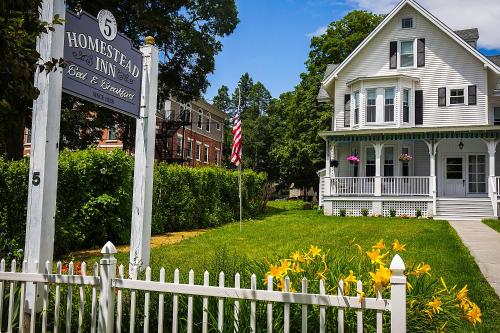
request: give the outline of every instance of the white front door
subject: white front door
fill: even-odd
[[[458,156],[452,156],[445,157],[444,180],[444,195],[454,197],[464,197],[466,193],[466,183],[465,160],[464,156],[456,155]]]

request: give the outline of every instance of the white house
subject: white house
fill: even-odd
[[[486,57],[475,48],[479,37],[477,29],[453,31],[413,0],[404,0],[397,5],[380,24],[342,63],[328,66],[318,97],[319,101],[333,103],[332,129],[319,134],[326,142],[326,168],[320,171],[320,201],[326,215],[337,215],[343,208],[349,215],[360,215],[362,210],[367,209],[369,213],[387,215],[394,209],[397,215],[415,215],[419,210],[423,216],[472,218],[498,216],[498,190],[500,186],[500,158],[496,151],[500,136],[500,56]],[[349,156],[354,160],[358,159],[359,163],[347,161]]]

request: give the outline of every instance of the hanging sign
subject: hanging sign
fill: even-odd
[[[124,35],[118,32],[116,21],[112,13],[107,10],[101,10],[96,18],[83,11],[77,14],[70,11],[66,11],[66,19],[64,41],[64,57],[65,65],[63,75],[63,91],[103,106],[139,118],[140,108],[140,94],[142,75],[142,54],[134,48],[130,39]]]

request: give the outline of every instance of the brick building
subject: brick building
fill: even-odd
[[[195,100],[189,103],[181,103],[172,98],[162,103],[160,109],[157,113],[156,126],[156,133],[155,156],[157,160],[193,166],[214,165],[220,165],[222,161],[222,154],[224,139],[224,124],[228,119],[228,115],[207,102],[203,100]],[[122,149],[124,144],[117,138],[119,129],[104,129],[102,137],[97,143],[97,148],[105,150]],[[30,151],[31,134],[29,129],[25,129],[24,154],[28,155]]]

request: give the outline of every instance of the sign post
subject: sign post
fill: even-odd
[[[24,258],[28,263],[28,272],[36,272],[35,260],[39,263],[39,270],[44,269],[46,260],[52,262],[54,238],[58,163],[61,105],[63,69],[59,67],[54,71],[48,73],[38,68],[35,77],[34,84],[41,92],[33,104],[32,127],[32,137],[30,157],[30,166]],[[40,55],[40,64],[63,57],[64,33],[64,25],[54,25],[54,31],[48,31],[37,38],[36,47]],[[41,21],[52,22],[54,16],[58,14],[61,19],[65,19],[65,7],[64,0],[44,0],[41,7],[40,17]],[[33,284],[27,284],[26,293],[30,308],[34,306],[35,292]]]
[[[151,222],[154,161],[157,97],[158,57],[158,50],[154,45],[154,37],[146,37],[145,44],[140,50],[143,55],[142,82],[141,95],[141,106],[140,117],[137,121],[136,130],[135,159],[132,212],[131,241],[130,248],[130,270],[133,267],[141,268],[149,265],[150,255]]]

